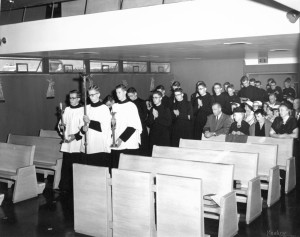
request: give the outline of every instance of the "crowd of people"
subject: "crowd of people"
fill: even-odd
[[[138,97],[138,93],[134,87],[128,88],[121,84],[116,87],[113,95],[109,95],[102,101],[99,87],[94,85],[88,88],[87,94],[90,102],[85,109],[81,104],[81,95],[79,91],[74,90],[69,93],[70,104],[64,111],[58,127],[64,138],[61,149],[64,154],[63,158],[62,173],[60,189],[64,191],[72,191],[72,163],[79,163],[114,168],[118,167],[120,154],[137,154],[151,156],[153,145],[178,147],[180,139],[200,139],[204,136],[208,138],[222,134],[261,136],[270,136],[276,138],[298,138],[300,115],[300,99],[296,97],[295,89],[291,87],[291,79],[287,78],[284,82],[284,90],[277,86],[274,79],[269,79],[266,90],[262,88],[260,81],[243,76],[241,80],[241,89],[236,93],[233,85],[228,82],[222,84],[216,82],[213,86],[213,94],[208,93],[205,81],[197,81],[195,93],[190,96],[190,101],[177,80],[172,83],[170,98],[166,94],[165,86],[159,85],[153,91],[149,100],[143,100]]]

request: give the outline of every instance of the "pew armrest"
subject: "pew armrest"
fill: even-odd
[[[286,195],[288,193],[296,187],[296,170],[295,157],[291,157],[286,160],[286,168],[285,187],[285,191]]]
[[[268,191],[267,204],[269,208],[271,206],[280,199],[280,193],[281,195],[280,188],[280,172],[278,164],[277,166],[272,167],[269,171],[269,180]]]
[[[262,209],[261,192],[260,181],[260,177],[255,177],[248,182],[247,196],[247,200],[246,219],[246,224],[249,224],[256,218],[260,215],[261,215]]]
[[[224,237],[233,236],[237,234],[238,230],[238,223],[239,219],[237,211],[237,208],[236,195],[234,191],[231,192],[221,197],[220,204],[220,214],[219,233],[218,237]]]

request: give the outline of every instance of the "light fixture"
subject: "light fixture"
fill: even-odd
[[[188,57],[184,59],[188,60],[201,60],[201,58],[199,58]]]
[[[289,49],[270,49],[269,52],[284,52],[291,51]]]
[[[292,23],[294,23],[298,20],[300,16],[300,12],[299,12],[295,10],[292,10],[288,12],[286,16],[287,16],[288,20]]]
[[[6,38],[4,36],[1,40],[0,38],[0,47],[1,45],[2,44],[6,44]]]
[[[237,42],[226,42],[222,44],[227,45],[249,45],[253,43],[248,42],[244,42],[240,41],[242,42],[239,41]]]

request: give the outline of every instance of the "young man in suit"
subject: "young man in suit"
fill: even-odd
[[[209,138],[213,136],[217,136],[223,134],[227,134],[229,130],[231,123],[233,122],[230,116],[223,113],[222,112],[222,108],[220,104],[218,103],[214,103],[212,106],[212,108],[213,114],[212,114],[207,117],[207,121],[205,126],[204,127],[203,132],[204,130],[204,136],[207,138]]]

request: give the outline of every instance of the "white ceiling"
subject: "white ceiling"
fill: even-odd
[[[299,52],[300,38],[300,34],[292,34],[288,35],[282,35],[259,37],[239,38],[231,39],[200,41],[162,44],[143,45],[135,46],[127,46],[107,48],[79,49],[75,50],[61,51],[41,52],[18,55],[20,56],[43,57],[72,58],[98,59],[111,60],[133,60],[146,61],[150,60],[155,61],[172,61],[185,60],[188,58],[192,58],[204,60],[229,59],[242,59],[246,57],[246,55],[261,54],[266,55],[271,49],[288,49],[288,52],[280,52],[272,53],[272,55],[276,54],[276,56],[281,57],[292,56],[297,57]],[[249,45],[223,45],[229,42],[249,42]]]

